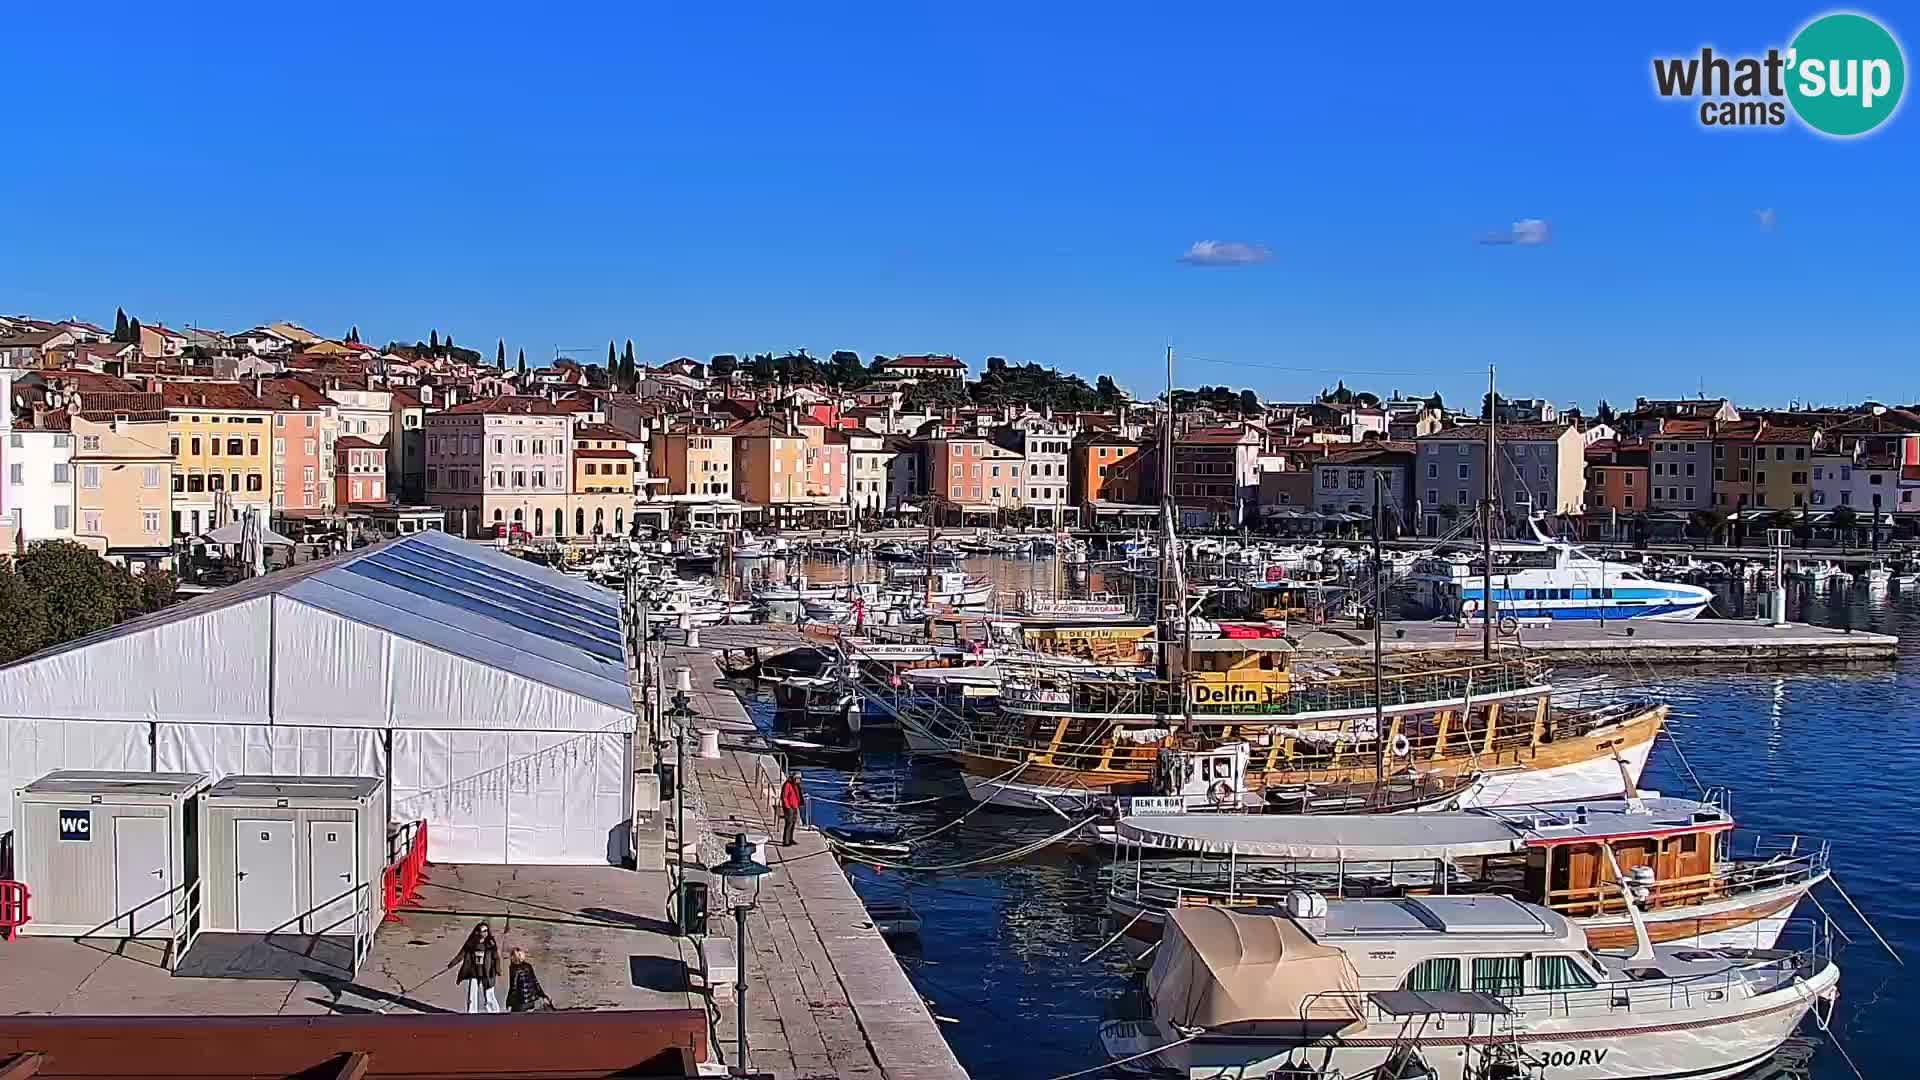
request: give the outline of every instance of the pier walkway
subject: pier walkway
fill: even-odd
[[[1523,624],[1514,635],[1496,634],[1496,644],[1522,647],[1566,663],[1601,665],[1740,665],[1769,670],[1800,663],[1888,662],[1896,658],[1899,639],[1891,635],[1790,623],[1779,626],[1745,620],[1704,619],[1684,622],[1645,620],[1597,622],[1588,620]],[[1479,646],[1483,636],[1479,624],[1462,626],[1449,620],[1387,622],[1384,647],[1389,652],[1471,648]],[[1303,649],[1371,648],[1371,631],[1345,628],[1302,628],[1296,631]]]
[[[755,855],[772,868],[748,917],[748,953],[741,973],[747,986],[748,1034],[753,1070],[795,1080],[820,1076],[888,1078],[892,1080],[956,1080],[966,1075],[887,944],[872,924],[847,877],[818,834],[802,828],[792,848],[764,842],[778,836],[776,797],[784,776],[776,759],[746,744],[756,729],[740,698],[724,684],[705,630],[698,649],[668,642],[661,649],[669,688],[676,668],[689,667],[694,728],[720,731],[722,748],[718,759],[689,758],[689,805],[698,811],[687,829],[702,866],[725,861],[725,844],[740,831],[762,845]],[[732,1063],[736,1046],[735,1006],[729,1001],[713,1003],[715,1059]],[[716,883],[710,897],[709,935],[731,937],[735,921]],[[677,751],[669,745],[662,755],[671,762]],[[688,876],[704,873],[689,865]],[[790,645],[798,635],[782,635]]]

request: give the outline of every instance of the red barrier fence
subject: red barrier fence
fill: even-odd
[[[0,880],[0,941],[11,941],[17,929],[31,921],[30,890],[24,882]]]
[[[385,904],[386,919],[396,918],[399,910],[415,900],[428,861],[428,828],[424,819],[401,824],[390,847],[391,861],[384,874]],[[396,855],[391,853],[394,848],[399,849]]]

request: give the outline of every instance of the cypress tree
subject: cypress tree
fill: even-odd
[[[502,337],[498,342],[496,354],[496,365],[504,370],[506,363],[504,345],[504,340]]]
[[[128,318],[123,308],[117,308],[115,325],[112,340],[116,342],[123,343],[128,341],[129,325]]]
[[[622,362],[627,392],[633,392],[637,384],[637,366],[634,347],[632,340],[627,338],[625,345]]]
[[[527,372],[527,365],[523,346],[518,351],[518,374],[524,378]]]
[[[131,319],[129,323],[128,342],[138,344],[141,339],[141,324],[137,317]]]
[[[429,347],[429,351],[437,355],[440,351],[440,344],[437,330],[430,330]]]
[[[620,368],[618,362],[615,342],[610,339],[607,352],[607,362],[606,366],[609,377],[617,379],[620,372]]]

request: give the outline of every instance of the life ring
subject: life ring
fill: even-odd
[[[1223,807],[1228,805],[1232,802],[1233,790],[1232,786],[1227,780],[1218,780],[1208,787],[1210,797],[1215,804]]]
[[[1390,745],[1392,755],[1400,759],[1408,756],[1412,749],[1410,739],[1403,733],[1395,733]]]

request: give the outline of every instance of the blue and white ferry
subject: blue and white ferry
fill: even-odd
[[[1692,584],[1654,580],[1632,564],[1604,561],[1571,544],[1542,537],[1534,542],[1503,542],[1494,544],[1493,591],[1497,614],[1523,619],[1588,620],[1651,619],[1682,622],[1696,618],[1713,598],[1709,590]],[[1466,618],[1478,616],[1487,586],[1476,559],[1456,555],[1432,555],[1417,562],[1407,580],[1415,586],[1417,598],[1441,614]]]

